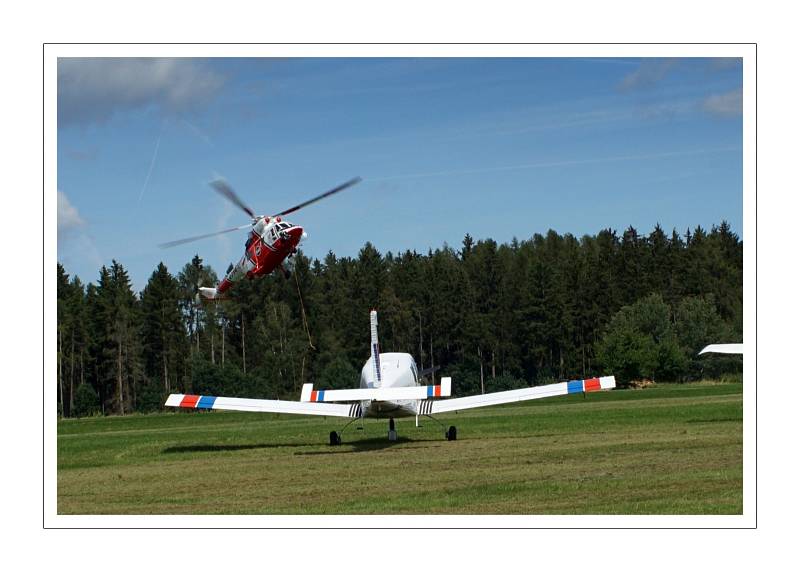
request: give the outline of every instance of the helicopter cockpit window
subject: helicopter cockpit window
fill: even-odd
[[[292,223],[280,222],[272,225],[268,230],[266,234],[266,240],[269,245],[273,244],[281,238],[281,233],[287,229],[293,227]]]

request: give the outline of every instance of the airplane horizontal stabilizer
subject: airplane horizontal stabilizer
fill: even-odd
[[[451,377],[442,377],[440,385],[397,387],[387,387],[337,390],[315,390],[312,384],[303,384],[301,396],[301,402],[327,402],[373,400],[380,401],[415,400],[423,400],[434,397],[447,397],[451,395]]]

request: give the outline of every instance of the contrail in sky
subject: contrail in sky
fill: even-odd
[[[212,147],[214,146],[209,136],[205,134],[202,130],[195,125],[184,118],[182,118],[181,121],[185,127],[186,127],[195,135],[202,140],[207,144]]]
[[[399,175],[385,177],[367,178],[371,181],[386,181],[451,175],[474,174],[518,170],[543,168],[624,161],[662,158],[680,156],[698,155],[712,153],[735,151],[741,151],[741,147],[727,147],[655,153],[647,154],[614,156],[608,157],[544,162],[504,166],[431,172]]]
[[[162,124],[162,128],[159,134],[154,151],[148,171],[142,188],[139,197],[137,204],[141,202],[144,192],[147,186],[155,164],[160,144],[161,139],[163,135],[165,126],[166,125]]]

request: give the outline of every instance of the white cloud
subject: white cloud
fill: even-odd
[[[153,107],[168,113],[178,113],[192,110],[210,101],[225,83],[222,75],[201,62],[186,58],[58,58],[58,126],[91,123],[102,123],[121,111]]]
[[[710,61],[710,66],[713,71],[718,71],[732,69],[737,67],[741,67],[742,63],[742,58],[728,57],[720,57],[716,58],[712,58]]]
[[[66,194],[58,189],[57,194],[57,232],[59,261],[69,266],[74,264],[83,265],[87,259],[98,269],[104,263],[93,240],[86,232],[87,224],[75,206],[71,204]]]
[[[627,91],[642,88],[649,87],[656,84],[665,78],[668,73],[677,65],[678,60],[674,58],[661,59],[659,58],[648,58],[642,60],[638,68],[624,77],[619,86],[622,91]]]
[[[704,100],[702,106],[704,110],[714,115],[730,117],[742,115],[743,92],[741,87],[729,92],[710,96]]]
[[[67,236],[73,231],[85,225],[85,222],[80,215],[78,211],[70,202],[65,193],[59,190],[57,193],[57,233],[59,238],[63,238]]]

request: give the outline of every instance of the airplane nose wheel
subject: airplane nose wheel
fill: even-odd
[[[388,437],[389,441],[396,441],[397,439],[397,433],[395,429],[395,423],[393,418],[389,418],[389,428]]]

